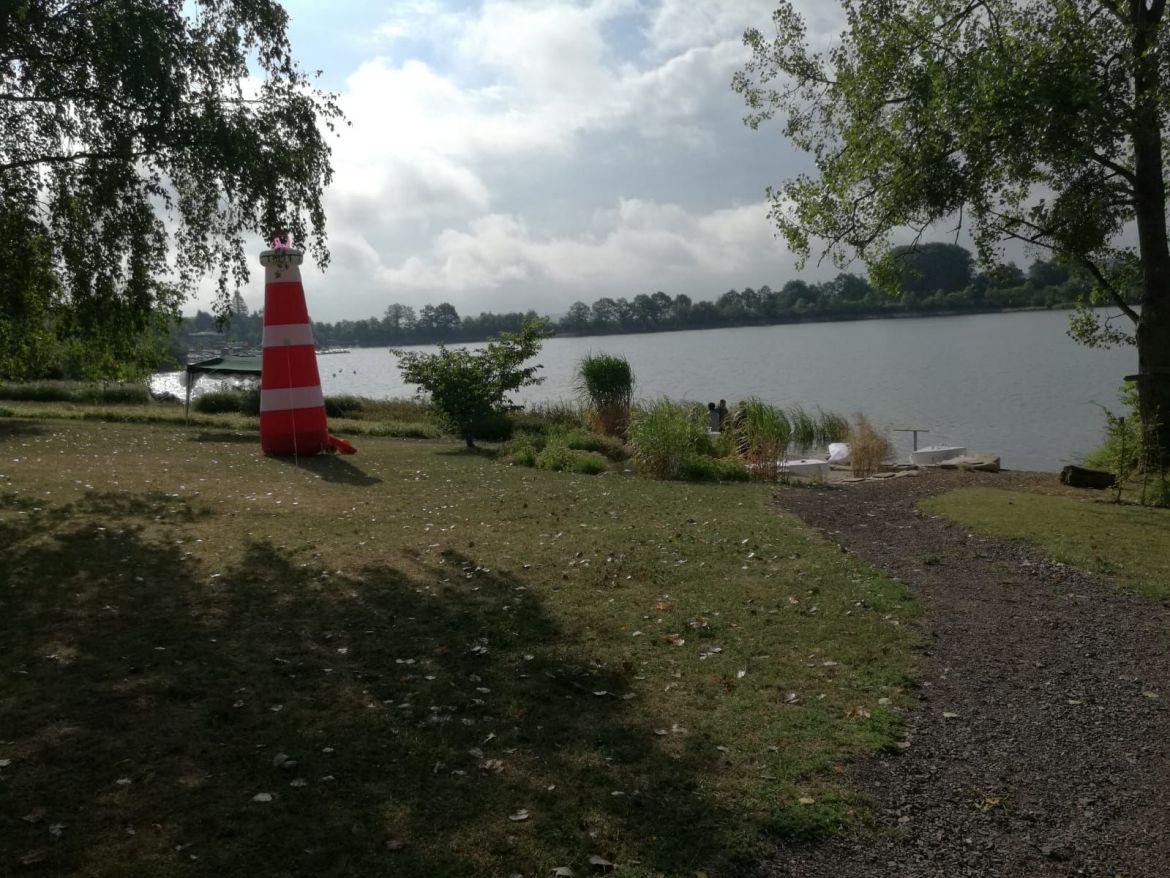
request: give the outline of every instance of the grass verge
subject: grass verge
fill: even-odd
[[[82,420],[114,423],[145,424],[225,429],[253,432],[258,431],[259,417],[230,412],[206,414],[193,410],[185,418],[183,406],[172,403],[150,403],[143,405],[91,405],[63,402],[14,402],[4,404],[9,416],[39,420]],[[349,418],[329,418],[330,431],[349,436],[372,436],[437,439],[440,435],[440,429],[430,420],[376,420],[371,414],[360,420]]]
[[[1099,500],[988,488],[965,488],[922,501],[921,507],[928,512],[943,515],[990,536],[1024,539],[1042,545],[1057,561],[1111,576],[1130,589],[1159,600],[1170,600],[1170,510],[1106,503]]]
[[[595,478],[505,466],[445,445],[366,438],[354,458],[272,459],[239,434],[113,423],[0,420],[0,627],[0,717],[6,872],[26,860],[54,873],[169,876],[236,874],[546,875],[560,865],[588,875],[591,855],[616,862],[626,876],[718,874],[767,850],[771,839],[812,836],[850,821],[862,805],[844,783],[842,761],[889,745],[898,733],[898,707],[911,665],[910,602],[905,590],[773,511],[764,486],[661,483],[609,474]]]

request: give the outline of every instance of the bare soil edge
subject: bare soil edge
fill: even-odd
[[[783,847],[754,873],[758,876],[918,878],[922,876],[1170,876],[1170,608],[1124,592],[1106,579],[1049,561],[1040,550],[1018,542],[980,537],[955,524],[920,512],[919,498],[966,485],[1060,489],[1054,474],[927,472],[920,476],[831,488],[782,490],[776,503],[820,530],[846,550],[907,583],[924,605],[916,706],[907,717],[908,749],[862,761],[852,768],[852,781],[874,801],[874,823],[816,845]]]

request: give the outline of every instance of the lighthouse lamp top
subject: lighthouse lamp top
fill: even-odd
[[[260,261],[266,268],[270,266],[281,268],[301,265],[303,260],[303,251],[292,246],[290,232],[282,229],[273,233],[269,249],[264,250],[260,255]]]

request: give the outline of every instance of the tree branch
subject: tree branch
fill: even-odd
[[[116,160],[121,161],[131,160],[145,157],[156,154],[151,151],[138,151],[127,153],[90,152],[73,153],[68,155],[38,156],[0,164],[0,174],[15,170],[39,165],[62,164],[78,161],[93,159],[104,161]]]
[[[1085,257],[1079,257],[1079,261],[1093,276],[1114,301],[1120,310],[1136,324],[1140,321],[1140,316],[1125,302],[1124,298],[1106,278],[1094,262]]]

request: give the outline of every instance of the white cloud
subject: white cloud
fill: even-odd
[[[710,297],[731,286],[781,282],[793,273],[791,258],[773,236],[760,197],[789,156],[767,137],[743,130],[740,98],[730,91],[730,76],[747,58],[740,36],[747,26],[767,27],[773,0],[488,0],[463,11],[433,0],[406,0],[352,40],[367,56],[353,61],[339,100],[351,124],[334,146],[335,181],[326,195],[332,263],[326,275],[306,272],[306,283],[321,291],[315,319],[357,318],[380,313],[391,300],[416,305],[447,299],[461,309],[535,308],[554,312],[575,298],[633,294],[650,288]],[[262,297],[258,280],[247,299],[257,307]]]
[[[774,0],[737,0],[733,3],[726,0],[663,0],[652,13],[648,34],[657,51],[665,53],[682,50],[705,42],[715,35],[719,38],[739,37],[749,27],[765,28],[776,5]]]
[[[679,205],[624,199],[592,216],[589,230],[570,235],[548,236],[532,228],[520,217],[496,213],[478,217],[463,230],[445,229],[434,236],[422,250],[396,263],[363,264],[365,287],[381,307],[390,300],[414,304],[440,300],[452,302],[461,311],[482,307],[488,299],[509,310],[535,306],[554,311],[572,299],[624,295],[658,289],[701,297],[714,296],[731,285],[754,285],[782,282],[794,272],[792,256],[776,241],[763,203],[751,203],[698,214]],[[551,287],[558,292],[554,302],[540,295]]]

